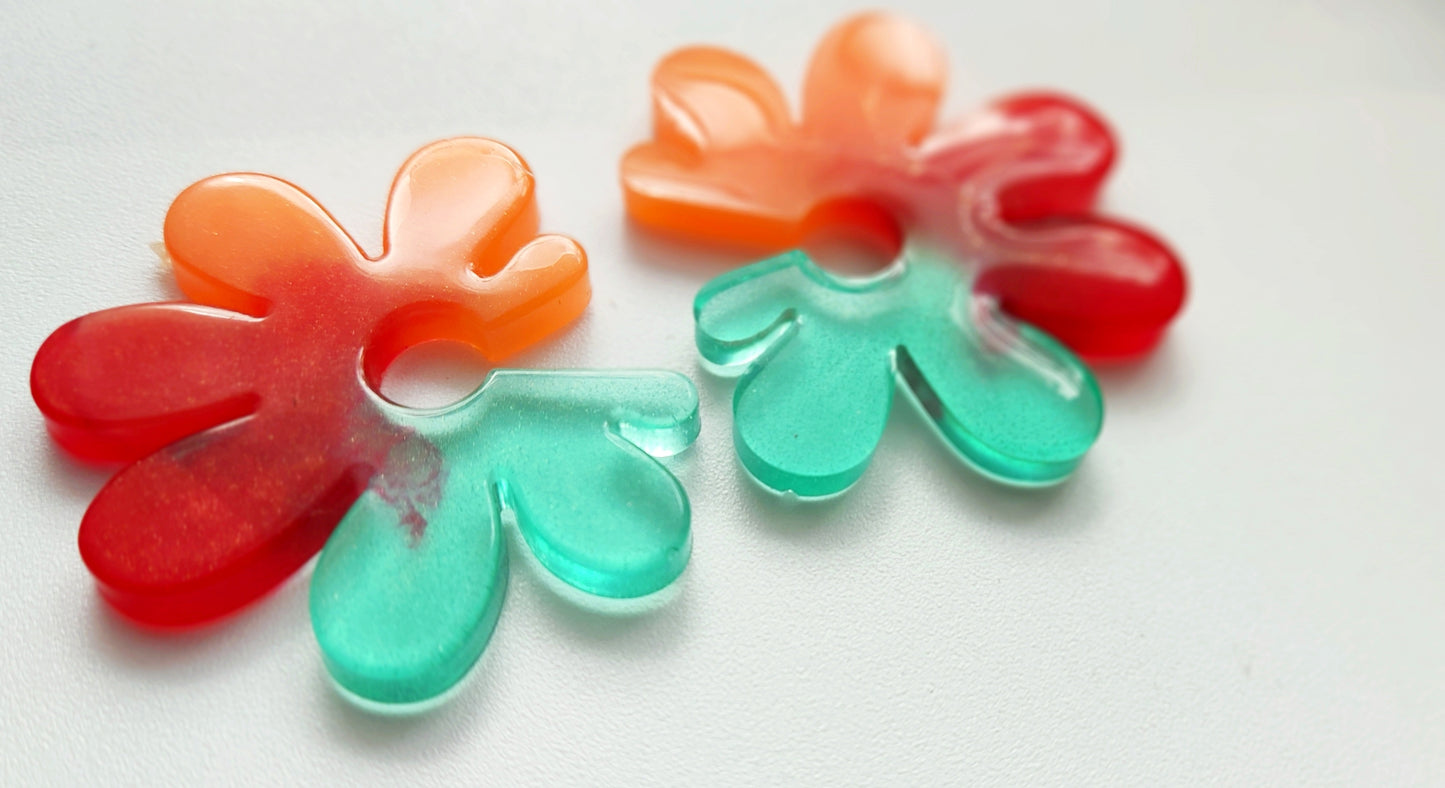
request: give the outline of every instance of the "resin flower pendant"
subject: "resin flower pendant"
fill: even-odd
[[[164,243],[187,302],[128,306],[87,315],[59,328],[39,349],[32,370],[32,393],[56,441],[83,458],[128,464],[96,495],[80,526],[80,552],[111,606],[142,624],[166,627],[197,625],[235,611],[271,590],[324,548],[312,582],[312,618],[328,667],[343,687],[374,702],[405,703],[430,699],[456,682],[477,659],[492,631],[505,587],[504,512],[514,517],[525,543],[549,572],[582,591],[606,597],[636,597],[664,588],[685,568],[690,550],[689,508],[680,483],[655,459],[689,446],[698,429],[696,393],[688,379],[669,372],[559,372],[495,370],[475,393],[447,409],[417,410],[391,403],[377,393],[385,368],[406,349],[433,340],[460,341],[497,363],[559,331],[578,316],[590,298],[584,252],[567,237],[538,234],[532,174],[513,150],[487,139],[458,138],[429,145],[406,162],[393,184],[381,257],[371,260],[312,198],[284,181],[258,174],[221,175],[197,183],[178,196],[165,219]]]

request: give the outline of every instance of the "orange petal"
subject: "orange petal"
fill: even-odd
[[[423,268],[463,274],[469,270],[487,276],[501,269],[518,249],[536,234],[538,223],[533,177],[525,162],[513,150],[498,142],[481,138],[463,137],[436,142],[417,151],[404,163],[393,184],[388,207],[385,229],[386,260],[389,265],[413,270]]]
[[[739,54],[712,47],[691,47],[672,53],[659,63],[652,80],[654,138],[661,145],[674,146],[695,154],[713,150],[728,150],[763,144],[775,144],[787,134],[792,126],[785,97],[775,82],[756,64]]]
[[[888,147],[917,144],[930,130],[945,85],[947,66],[941,48],[926,31],[906,19],[879,12],[868,12],[846,19],[827,34],[815,52],[807,74],[803,96],[803,128],[811,134],[834,140],[864,141]]]
[[[96,496],[82,522],[79,537],[81,555],[109,602],[130,619],[157,626],[190,626],[227,614],[262,596],[298,569],[317,552],[366,483],[370,470],[344,436],[316,426],[319,420],[310,414],[263,409],[258,415],[175,443],[119,472]],[[385,440],[370,430],[351,434],[364,442]]]
[[[264,314],[275,294],[285,290],[284,279],[298,267],[353,265],[364,259],[359,249],[334,220],[311,197],[293,185],[269,176],[243,173],[216,176],[202,180],[183,191],[172,204],[165,219],[164,240],[182,290],[195,302],[254,315]]]

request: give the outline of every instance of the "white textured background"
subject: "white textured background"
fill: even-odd
[[[114,3],[1,1],[0,11],[0,292],[5,300],[0,368],[0,513],[0,782],[418,779],[548,785],[1322,782],[1445,783],[1445,517],[1441,516],[1445,206],[1445,7],[1434,1],[1040,3],[979,0],[904,4],[947,43],[955,77],[947,106],[955,113],[1002,89],[1049,84],[1080,94],[1112,118],[1126,145],[1108,207],[1159,229],[1184,253],[1192,276],[1191,302],[1162,349],[1146,363],[1102,373],[1109,413],[1102,439],[1072,482],[1041,494],[995,488],[960,468],[908,408],[899,408],[866,479],[844,499],[804,509],[758,493],[732,460],[726,386],[698,371],[691,343],[690,298],[720,260],[628,230],[614,173],[620,152],[648,132],[647,73],[661,54],[691,41],[727,44],[756,56],[795,94],[807,53],[843,9],[824,2],[470,2],[466,4],[237,2],[123,10]],[[665,366],[689,372],[702,389],[705,425],[698,447],[678,465],[694,500],[696,549],[679,598],[651,616],[619,621],[573,611],[515,562],[512,591],[477,677],[446,707],[416,719],[379,719],[346,705],[329,687],[307,622],[304,575],[224,627],[160,640],[121,625],[100,603],[74,546],[78,520],[104,476],[74,466],[51,447],[26,390],[29,359],[49,331],[82,312],[174,295],[150,250],[171,197],[194,179],[245,168],[282,175],[310,190],[373,250],[393,169],[421,143],[460,132],[495,136],[517,147],[536,169],[545,228],[574,235],[590,250],[596,297],[580,327],[529,360],[559,366]]]

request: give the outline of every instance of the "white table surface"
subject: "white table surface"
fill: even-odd
[[[811,46],[846,9],[827,2],[475,2],[454,5],[250,2],[125,9],[113,3],[3,1],[0,12],[0,291],[7,299],[0,362],[0,500],[6,520],[0,564],[0,782],[216,782],[426,779],[505,785],[1269,783],[1440,784],[1445,778],[1445,533],[1439,494],[1445,454],[1441,336],[1445,273],[1445,6],[1431,0],[1295,2],[910,2],[898,8],[931,26],[950,49],[949,115],[1007,88],[1044,85],[1072,91],[1101,108],[1124,136],[1125,156],[1106,197],[1109,209],[1157,228],[1184,253],[1193,281],[1188,308],[1154,358],[1101,374],[1109,414],[1101,441],[1069,484],[1037,494],[995,487],[957,465],[910,409],[898,407],[870,471],[847,497],[816,507],[783,505],[757,490],[737,467],[730,442],[729,387],[696,367],[689,308],[694,291],[720,268],[716,257],[628,229],[615,180],[620,152],[649,133],[647,75],[658,57],[683,43],[714,42],[749,52],[795,93]],[[74,546],[77,522],[105,474],[76,466],[50,445],[27,391],[28,364],[41,340],[65,320],[99,308],[175,296],[151,249],[170,199],[204,175],[246,168],[303,184],[374,250],[387,186],[399,162],[421,143],[460,132],[494,136],[517,147],[537,171],[544,228],[575,236],[589,249],[596,297],[578,329],[527,359],[545,366],[660,366],[688,372],[703,392],[704,435],[678,467],[694,501],[695,554],[674,603],[642,618],[612,619],[573,610],[517,562],[501,622],[474,679],[448,705],[418,718],[382,719],[347,705],[329,686],[307,621],[305,572],[237,620],[191,635],[156,639],[119,622],[101,603]],[[463,386],[481,367],[463,362],[437,374]]]

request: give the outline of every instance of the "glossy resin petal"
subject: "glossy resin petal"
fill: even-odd
[[[584,254],[574,242],[559,236],[537,236],[531,173],[513,151],[489,139],[461,138],[431,144],[406,161],[393,188],[384,253],[370,260],[320,206],[298,188],[267,175],[231,174],[204,179],[178,195],[165,220],[165,241],[180,286],[196,304],[139,305],[83,316],[57,331],[40,348],[32,368],[32,392],[56,439],[82,456],[136,462],[107,483],[84,517],[80,537],[82,555],[110,601],[123,613],[146,624],[181,627],[220,617],[259,597],[308,560],[373,476],[393,472],[397,447],[412,440],[413,433],[375,405],[372,391],[389,361],[408,347],[440,338],[466,342],[496,361],[553,333],[579,314],[589,297]]]

